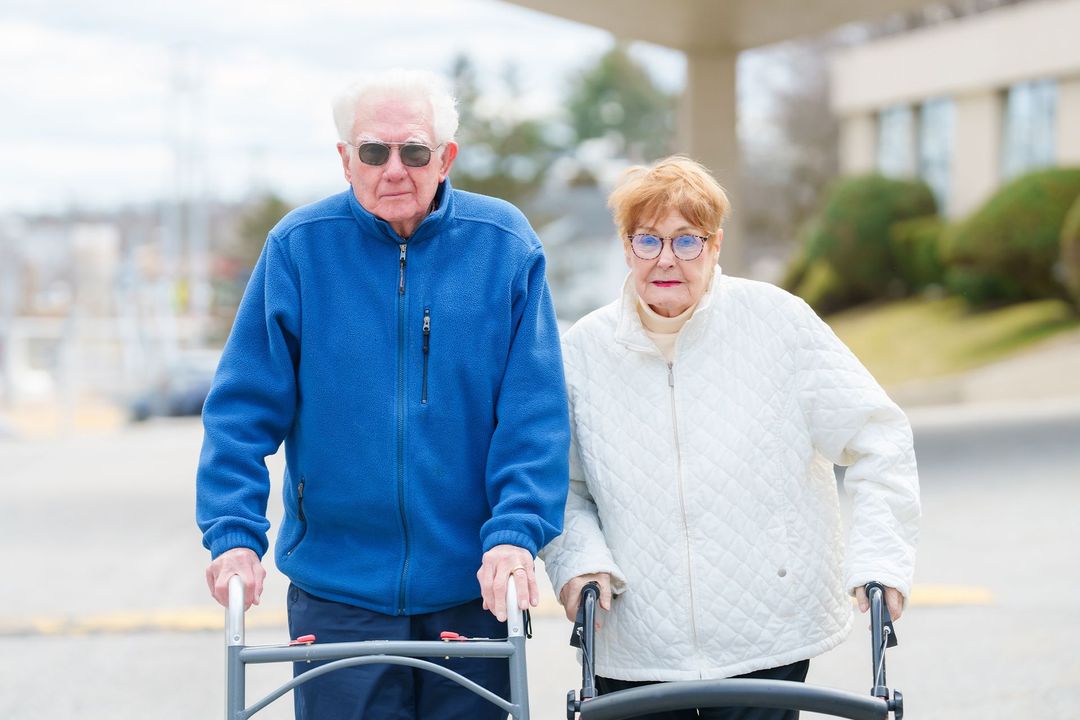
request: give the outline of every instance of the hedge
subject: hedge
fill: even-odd
[[[809,237],[806,252],[809,261],[824,260],[841,275],[846,294],[854,300],[873,299],[892,293],[898,273],[897,265],[890,243],[890,229],[893,224],[907,219],[936,214],[936,203],[928,186],[921,181],[899,180],[876,175],[870,175],[842,180],[833,188],[822,211],[816,231]]]
[[[1005,185],[978,210],[963,221],[947,229],[943,242],[944,259],[949,268],[945,277],[949,289],[977,303],[999,300],[1008,301],[1063,297],[1066,291],[1054,268],[1060,257],[1065,216],[1080,194],[1080,168],[1055,168],[1029,173]]]

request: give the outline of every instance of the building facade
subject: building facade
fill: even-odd
[[[840,121],[840,166],[844,175],[877,171],[893,177],[922,177],[933,190],[944,215],[958,218],[978,208],[1004,181],[1039,167],[1080,165],[1080,0],[1041,0],[1005,7],[842,50],[833,55],[831,67],[832,106]]]

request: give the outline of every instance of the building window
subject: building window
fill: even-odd
[[[919,175],[927,184],[934,194],[941,214],[947,214],[949,202],[950,170],[954,131],[954,102],[948,98],[938,98],[926,101],[921,107],[919,126]]]
[[[1055,149],[1057,86],[1053,80],[1041,80],[1014,85],[1008,91],[1005,108],[1002,153],[1002,175],[1004,179],[1009,179],[1033,169],[1053,165],[1055,161]]]
[[[878,171],[882,174],[890,177],[909,178],[916,175],[915,128],[915,118],[911,106],[904,105],[885,108],[879,114],[879,124],[877,158]]]

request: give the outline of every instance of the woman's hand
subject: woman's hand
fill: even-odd
[[[599,586],[599,605],[604,610],[610,610],[612,593],[611,592],[611,579],[609,573],[592,573],[578,576],[573,578],[564,585],[560,592],[559,598],[565,609],[566,616],[571,622],[575,622],[581,598],[581,590],[587,583],[595,581]],[[598,630],[601,624],[598,618],[595,626]]]
[[[890,587],[884,587],[884,599],[892,620],[895,621],[901,617],[904,603],[904,599],[901,593],[897,589]],[[869,609],[870,603],[865,588],[861,586],[855,589],[855,596],[860,612],[866,613]]]

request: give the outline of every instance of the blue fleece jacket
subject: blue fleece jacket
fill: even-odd
[[[276,565],[296,585],[318,596],[389,614],[414,614],[439,610],[480,597],[476,575],[483,551],[507,542],[535,553],[560,532],[568,482],[569,425],[557,325],[547,284],[542,247],[522,214],[504,201],[451,189],[448,180],[439,189],[436,206],[407,241],[358,203],[351,189],[288,214],[271,232],[246,291],[203,412],[205,435],[197,477],[197,520],[211,555],[246,546],[262,556],[268,548],[266,508],[270,484],[264,459],[285,442],[284,517],[276,546]]]

